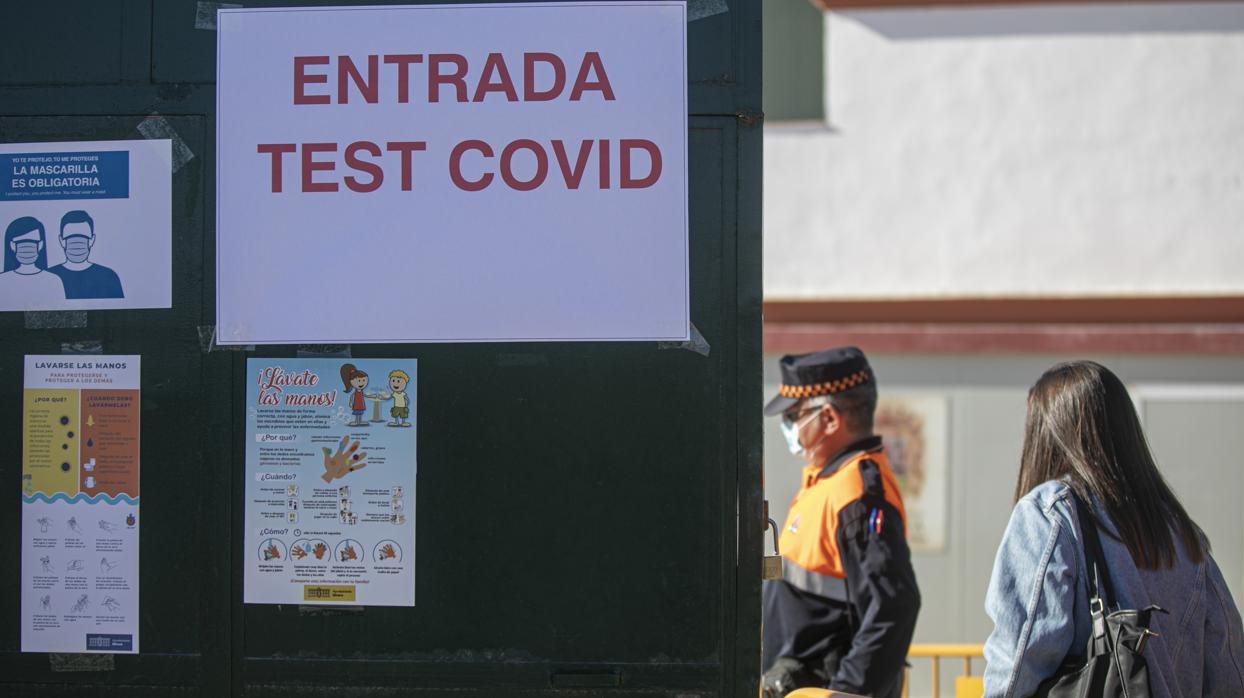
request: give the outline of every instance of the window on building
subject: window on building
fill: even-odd
[[[822,11],[807,0],[763,0],[763,106],[767,121],[824,120],[824,27]]]

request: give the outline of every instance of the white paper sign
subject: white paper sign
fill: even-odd
[[[118,141],[0,144],[0,223],[4,231],[3,265],[0,269],[0,311],[171,308],[171,148],[169,140]]]
[[[21,567],[21,646],[23,652],[139,653],[139,636],[140,356],[25,356],[23,420]]]
[[[685,340],[688,332],[687,117],[684,2],[571,3],[333,8],[248,8],[220,11],[218,38],[218,341],[223,343]]]

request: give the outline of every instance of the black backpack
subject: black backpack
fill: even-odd
[[[1081,537],[1088,569],[1087,579],[1092,630],[1085,657],[1070,656],[1056,675],[1041,683],[1035,695],[1042,698],[1146,698],[1150,696],[1147,665],[1142,651],[1149,638],[1158,636],[1149,628],[1153,611],[1166,612],[1158,606],[1150,606],[1142,610],[1117,610],[1117,602],[1092,514],[1079,496],[1073,494],[1081,531]]]

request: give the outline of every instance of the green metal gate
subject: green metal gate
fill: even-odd
[[[0,314],[0,479],[16,485],[21,470],[22,360],[26,354],[97,353],[142,355],[142,410],[141,655],[51,655],[20,652],[18,594],[0,594],[0,694],[20,696],[211,696],[356,695],[753,697],[758,682],[761,515],[760,1],[695,0],[689,4],[691,318],[705,342],[669,347],[649,343],[314,346],[225,350],[214,345],[214,56],[213,3],[153,0],[10,2],[0,12],[0,142],[133,139],[170,129],[184,145],[173,176],[173,309]],[[245,357],[288,357],[299,353],[349,352],[354,358],[411,357],[419,360],[418,606],[412,608],[334,608],[243,604],[240,559]],[[15,589],[20,567],[20,498],[0,499],[6,589]]]

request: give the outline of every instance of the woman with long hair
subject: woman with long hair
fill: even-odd
[[[27,274],[34,274],[47,269],[46,235],[44,227],[38,219],[28,216],[14,219],[6,228],[4,240],[4,257],[3,272],[17,271]]]
[[[1084,656],[1091,630],[1086,565],[1073,495],[1084,501],[1100,534],[1106,570],[1120,608],[1142,609],[1154,604],[1168,612],[1153,614],[1153,627],[1160,636],[1143,646],[1153,697],[1244,696],[1244,631],[1239,613],[1219,569],[1210,554],[1209,542],[1159,473],[1126,388],[1112,372],[1095,362],[1081,361],[1054,365],[1030,389],[1024,442],[1012,516],[1000,545],[986,599],[986,610],[996,625],[986,644],[985,696],[1022,698],[1036,694],[1041,682],[1055,675],[1068,659]]]
[[[56,275],[46,271],[48,266],[46,235],[43,224],[35,217],[25,216],[11,221],[6,227],[4,237],[3,268],[0,272],[0,309],[6,310],[55,308],[62,304],[66,297],[64,287]]]

